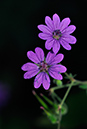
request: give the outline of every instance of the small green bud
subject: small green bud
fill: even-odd
[[[55,82],[57,86],[61,86],[63,84],[61,80],[58,80],[54,79],[53,82],[54,84]]]
[[[60,80],[56,80],[56,84],[59,86],[63,85],[62,84],[62,81]]]

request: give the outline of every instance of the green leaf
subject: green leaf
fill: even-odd
[[[87,84],[83,84],[85,85],[80,85],[79,88],[86,90],[87,88]]]

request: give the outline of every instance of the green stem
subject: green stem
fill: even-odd
[[[77,80],[70,76],[69,75],[69,74],[65,72],[65,74],[71,81],[71,83],[70,84],[69,84],[58,86],[51,88],[50,89],[51,92],[55,91],[55,90],[67,87],[71,87],[70,86],[72,82],[75,82],[73,84],[73,86],[77,86],[81,84],[87,84],[87,81],[81,81]]]
[[[54,92],[52,93],[54,97],[55,96],[59,102],[61,102],[61,98]]]
[[[68,87],[72,84],[71,83],[69,84],[68,84],[60,86],[56,86],[52,88],[50,88],[50,92],[51,90],[52,92],[56,90]],[[77,84],[78,83],[73,83],[73,86],[76,86]]]
[[[60,129],[60,120],[58,124],[58,129]]]
[[[87,81],[82,81],[76,80],[76,83],[79,84],[87,84]]]
[[[69,84],[63,85],[59,87],[60,86],[58,86],[51,88],[50,87],[50,91],[54,91],[60,89],[68,87],[70,87],[71,83]],[[73,86],[77,86],[81,84],[87,84],[87,81],[84,81],[74,80]]]
[[[59,111],[59,120],[58,125],[58,129],[60,129],[60,125],[61,119],[61,108]]]
[[[53,91],[51,96],[55,104],[56,103],[57,103],[56,99],[55,98],[55,93]]]
[[[66,99],[72,86],[73,84],[73,80],[70,86],[69,86],[67,91],[66,92],[62,101],[60,105],[62,108],[62,106]]]
[[[67,87],[69,87],[70,84],[66,84],[68,85],[57,86],[49,89],[52,90],[54,90],[52,91],[59,89]]]

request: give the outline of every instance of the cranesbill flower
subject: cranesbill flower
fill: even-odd
[[[60,63],[63,59],[64,55],[62,54],[57,54],[57,55],[53,53],[49,52],[48,53],[45,59],[44,54],[44,53],[42,49],[38,47],[35,48],[35,53],[32,51],[28,51],[27,54],[28,58],[33,62],[35,63],[33,63],[29,62],[23,65],[21,68],[23,71],[27,71],[24,75],[24,79],[29,79],[35,76],[36,75],[35,79],[34,80],[34,86],[35,88],[39,88],[41,85],[42,84],[45,90],[48,90],[50,86],[50,80],[49,75],[55,79],[60,80],[64,79],[63,78],[61,74],[62,73],[66,72],[66,67],[60,64],[57,63]]]
[[[73,25],[68,26],[70,23],[70,18],[64,18],[60,23],[60,19],[58,15],[56,14],[53,15],[53,20],[50,20],[52,19],[48,16],[45,17],[45,21],[46,25],[38,25],[38,29],[43,32],[38,34],[40,35],[38,35],[39,37],[40,38],[47,41],[45,43],[45,47],[47,50],[51,50],[49,49],[53,48],[53,52],[56,54],[59,50],[60,49],[60,45],[61,45],[67,50],[71,50],[71,46],[68,44],[75,44],[76,42],[76,38],[73,36],[69,34],[73,33],[75,31],[76,27]]]

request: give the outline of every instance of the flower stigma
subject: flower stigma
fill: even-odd
[[[53,34],[53,38],[59,40],[62,35],[60,31],[61,30],[54,30],[52,34]]]

